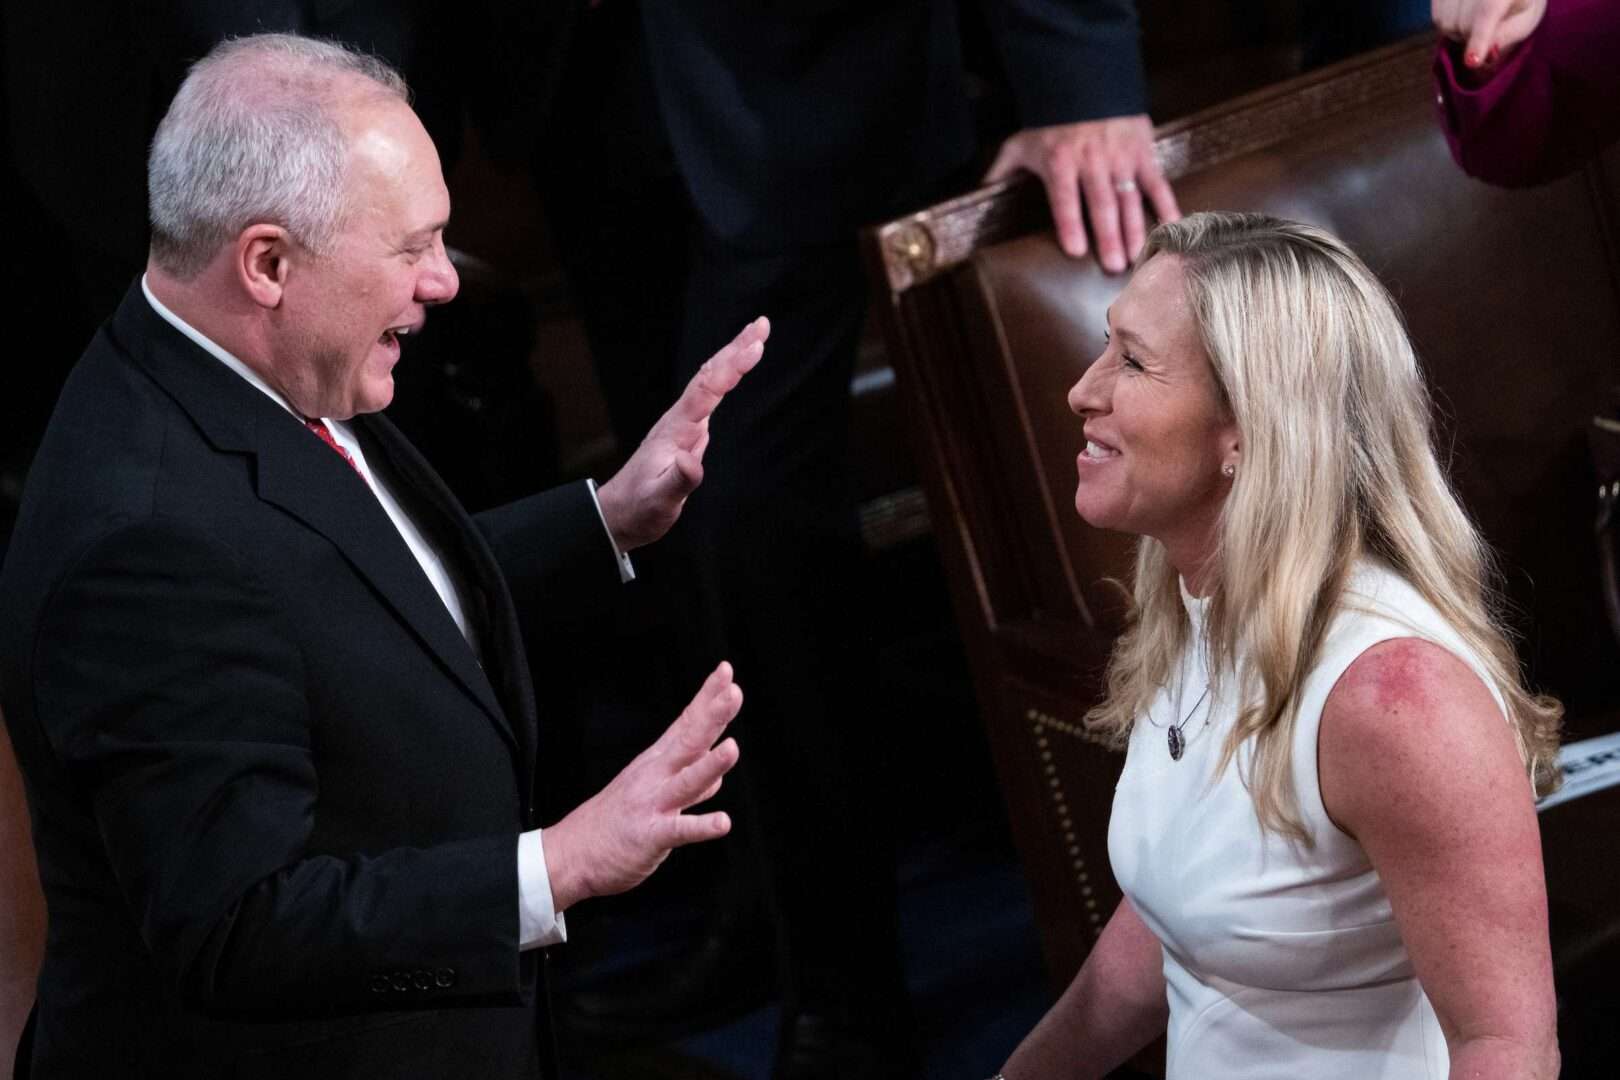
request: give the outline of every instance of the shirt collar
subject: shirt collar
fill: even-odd
[[[303,423],[304,418],[283,395],[273,388],[248,366],[169,309],[154,295],[148,284],[147,275],[143,273],[141,280],[142,291],[147,301],[156,313],[183,335],[297,418]]]

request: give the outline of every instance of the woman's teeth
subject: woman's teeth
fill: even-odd
[[[1118,451],[1110,447],[1088,440],[1085,447],[1085,456],[1096,459],[1118,456]]]

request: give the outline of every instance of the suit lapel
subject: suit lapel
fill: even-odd
[[[378,595],[412,631],[452,678],[476,700],[516,749],[514,732],[470,646],[393,523],[361,477],[335,453],[288,414],[284,423],[260,425],[258,451],[258,492],[261,499],[288,512],[331,541]]]
[[[445,671],[480,705],[516,752],[519,739],[472,650],[386,512],[360,476],[297,419],[182,336],[151,309],[136,284],[121,307],[112,328],[125,347],[190,417],[218,450],[255,455],[257,493],[260,499],[285,511],[330,541]]]
[[[493,683],[513,725],[526,787],[531,783],[537,743],[537,712],[515,609],[498,563],[474,522],[428,462],[388,419],[380,414],[356,417],[354,423],[366,445],[368,458],[374,450],[382,456],[400,482],[424,504],[412,512],[432,515],[439,528],[435,530],[465,573],[463,586],[479,613],[485,673]]]

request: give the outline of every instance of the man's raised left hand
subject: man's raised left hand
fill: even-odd
[[[703,364],[672,407],[659,419],[624,466],[597,491],[605,522],[621,550],[629,551],[662,538],[679,517],[687,497],[699,486],[703,475],[702,460],[709,440],[709,419],[726,394],[758,363],[771,328],[768,320],[761,316],[746,326],[737,337]]]

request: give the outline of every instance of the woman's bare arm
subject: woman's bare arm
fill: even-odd
[[[1382,880],[1418,977],[1435,1009],[1450,1049],[1452,1078],[1556,1078],[1559,1060],[1543,866],[1532,792],[1507,722],[1482,681],[1461,660],[1440,646],[1411,637],[1386,641],[1364,652],[1342,676],[1323,707],[1317,759],[1323,802],[1332,821],[1359,841]]]
[[[1168,1013],[1160,943],[1125,899],[1121,901],[1083,966],[1060,999],[1016,1049],[1001,1070],[1008,1080],[1071,1080],[1103,1076],[1165,1031]]]

